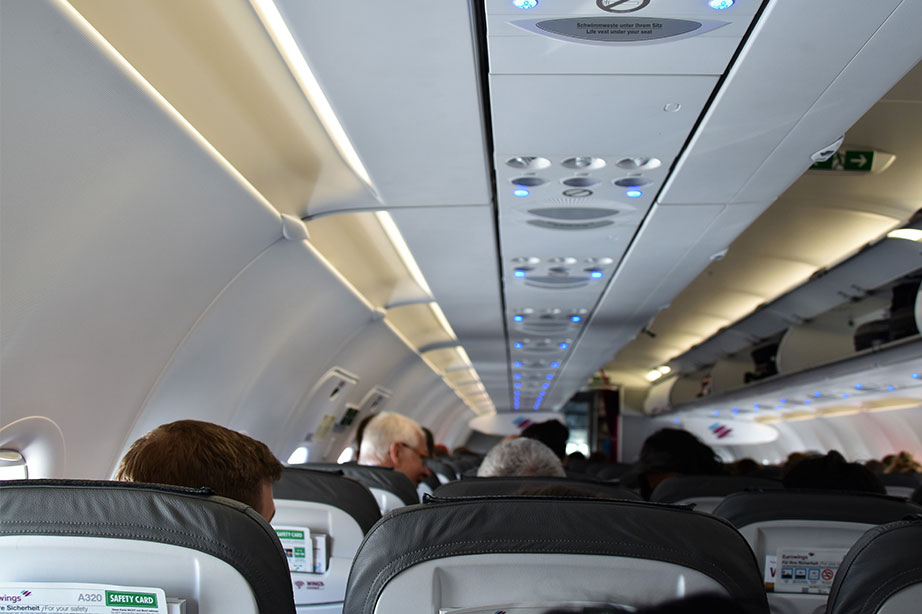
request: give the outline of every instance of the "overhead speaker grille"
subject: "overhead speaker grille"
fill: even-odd
[[[596,220],[602,218],[610,217],[618,214],[618,210],[593,207],[545,207],[541,208],[528,209],[528,212],[536,216],[558,220],[575,221]]]
[[[525,279],[526,285],[546,289],[570,289],[584,286],[589,283],[590,278],[585,276],[533,276]]]
[[[570,231],[579,230],[591,230],[605,227],[613,224],[614,222],[609,220],[575,223],[565,223],[557,221],[553,221],[540,219],[528,220],[527,223],[534,226],[546,229],[555,230],[566,230]]]

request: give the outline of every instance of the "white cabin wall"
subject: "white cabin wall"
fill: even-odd
[[[268,444],[284,460],[291,447],[287,435],[315,428],[323,413],[297,413],[319,377],[337,365],[358,378],[349,401],[356,404],[376,384],[395,392],[386,409],[426,417],[418,399],[453,415],[470,414],[450,388],[311,247],[299,220],[284,218],[66,4],[52,1],[3,2],[2,37],[2,239],[2,398],[0,427],[32,414],[48,417],[59,427],[70,455],[64,469],[54,470],[60,477],[109,478],[127,444],[157,425],[183,417],[209,420],[245,431]]]
[[[50,2],[3,2],[2,57],[2,237],[2,424],[25,416],[44,415],[58,423],[69,449],[68,477],[105,477],[124,438],[162,368],[203,311],[238,272],[281,236],[280,216],[253,192],[140,80],[72,14]]]

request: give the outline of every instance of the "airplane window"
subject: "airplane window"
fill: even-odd
[[[294,465],[301,464],[308,462],[309,454],[309,450],[307,446],[300,446],[292,453],[288,459],[287,463],[290,465]]]
[[[355,450],[351,447],[346,447],[342,452],[337,460],[337,464],[341,464],[349,462],[353,460],[355,456]]]
[[[26,462],[24,458],[18,451],[5,449],[0,451],[0,480],[28,479],[28,470]]]

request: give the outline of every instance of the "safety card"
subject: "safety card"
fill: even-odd
[[[117,586],[100,584],[36,582],[25,581],[16,583],[4,582],[0,584],[0,613],[11,612],[21,613],[88,614],[168,614],[167,601],[164,591],[158,588]]]
[[[847,549],[831,548],[827,549],[783,548],[778,550],[776,560],[776,572],[774,580],[774,592],[814,593],[819,594],[829,594],[836,573],[841,562],[847,553]]]
[[[285,526],[273,526],[277,534],[287,558],[290,571],[314,572],[314,546],[312,541],[310,529],[305,527]]]

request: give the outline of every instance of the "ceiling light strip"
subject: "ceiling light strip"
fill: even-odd
[[[344,160],[377,198],[378,196],[370,177],[318,82],[312,72],[300,48],[273,0],[249,0],[252,6],[311,106]]]

